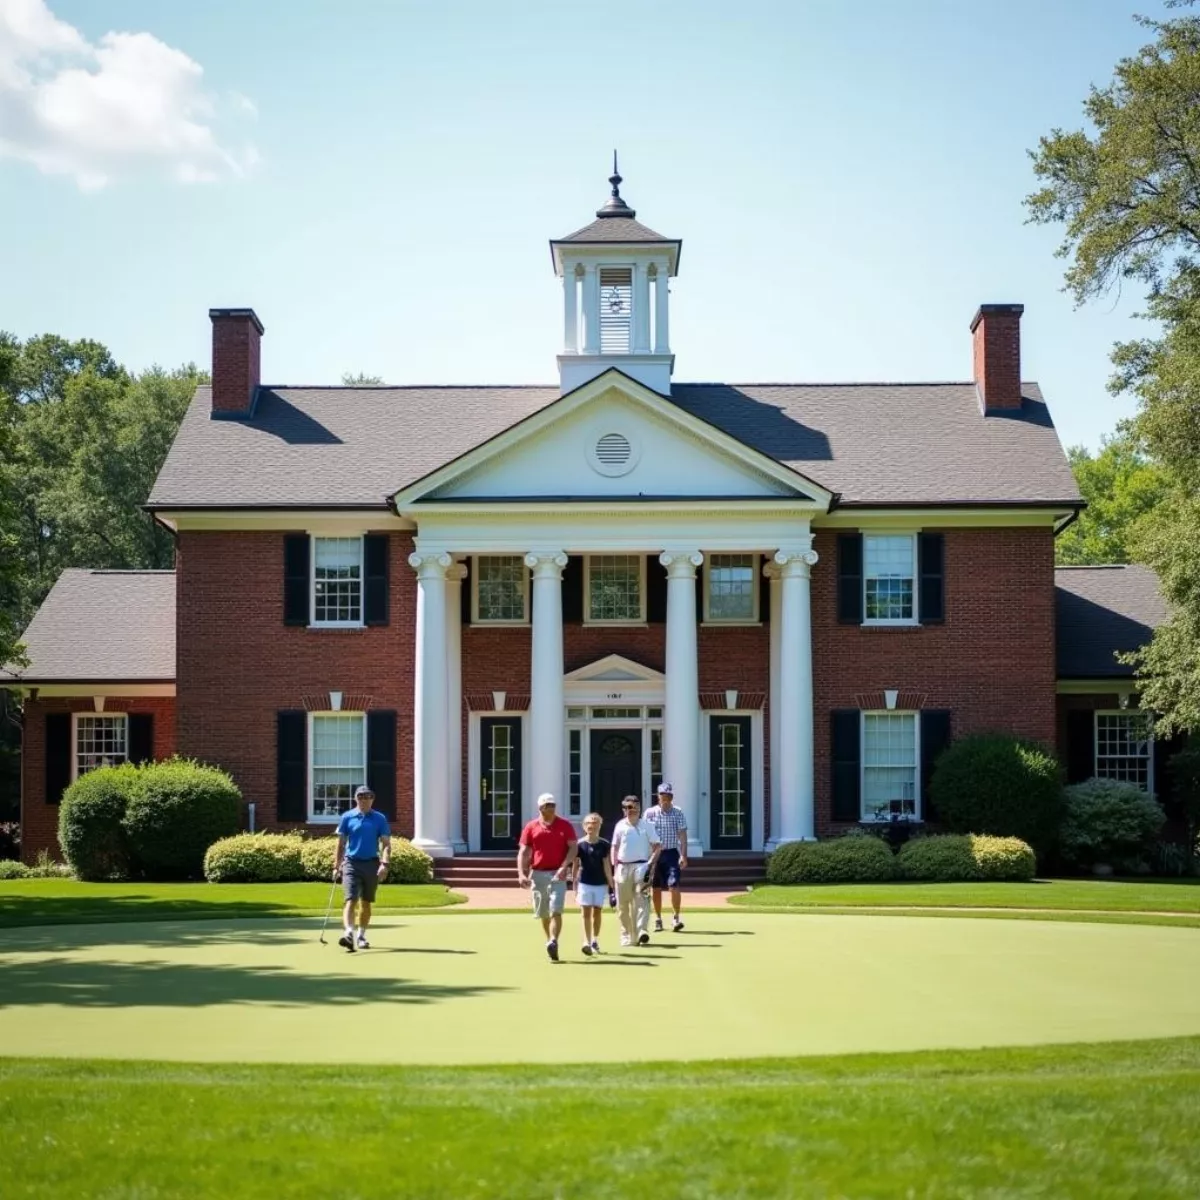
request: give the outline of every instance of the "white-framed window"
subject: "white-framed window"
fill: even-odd
[[[707,557],[704,573],[705,600],[704,617],[706,622],[739,624],[757,622],[759,618],[759,554],[712,554]]]
[[[1095,777],[1134,783],[1145,792],[1153,792],[1153,740],[1146,714],[1136,711],[1096,711],[1095,716]]]
[[[650,785],[649,789],[652,799],[651,803],[656,802],[657,788],[663,779],[663,741],[664,731],[661,726],[652,726],[649,730],[650,764]]]
[[[478,623],[501,624],[527,624],[529,619],[530,573],[521,555],[491,555],[474,558],[472,620]]]
[[[309,715],[310,797],[310,819],[314,821],[334,821],[352,806],[354,791],[367,783],[366,770],[366,718],[364,713],[314,713]]]
[[[312,541],[313,624],[317,626],[361,627],[363,620],[363,537],[314,537]]]
[[[585,620],[591,624],[640,624],[646,621],[645,556],[636,554],[590,555],[585,560]]]
[[[861,795],[862,820],[888,820],[893,815],[919,816],[918,774],[919,755],[918,713],[886,711],[862,713]]]
[[[101,714],[79,713],[74,715],[74,735],[73,778],[77,778],[97,768],[118,765],[128,760],[128,719],[126,714]]]
[[[568,815],[574,817],[582,816],[583,770],[583,730],[579,728],[571,728],[567,730],[568,740],[567,748],[568,756]]]
[[[916,586],[916,534],[864,534],[863,541],[864,624],[912,624],[917,622]]]

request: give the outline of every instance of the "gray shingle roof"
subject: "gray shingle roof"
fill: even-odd
[[[588,225],[562,238],[553,240],[552,244],[577,243],[675,243],[677,239],[668,238],[652,230],[631,217],[606,217],[597,219]]]
[[[1157,577],[1150,568],[1139,565],[1114,565],[1110,566],[1058,567],[1056,573],[1057,670],[1060,678],[1112,678],[1133,676],[1132,668],[1116,661],[1115,654],[1136,650],[1148,641],[1154,629],[1168,619],[1168,607],[1160,592]]]
[[[672,403],[841,495],[842,503],[898,505],[1076,503],[1079,495],[1046,406],[1035,385],[1026,385],[1026,402],[1020,413],[981,416],[974,384],[677,385],[663,405]],[[199,387],[148,502],[158,508],[198,506],[371,507],[559,399],[559,388],[552,387],[270,388],[261,391],[252,419],[211,420],[209,388]]]
[[[175,573],[171,571],[117,571],[69,569],[62,573],[22,637],[30,665],[15,672],[0,670],[0,679],[18,677],[23,682],[123,682],[172,681],[175,677]]]

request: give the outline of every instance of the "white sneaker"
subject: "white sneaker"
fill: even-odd
[[[358,949],[362,949],[364,950],[369,948],[369,943],[364,934],[360,933],[357,937],[356,942]]]
[[[591,944],[591,949],[594,954],[600,954],[600,948],[597,940],[592,940]]]

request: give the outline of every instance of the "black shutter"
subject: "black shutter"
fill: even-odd
[[[1086,781],[1095,776],[1094,745],[1094,712],[1090,709],[1072,709],[1067,711],[1066,728],[1066,738],[1067,780],[1068,784]]]
[[[861,624],[863,620],[863,583],[862,538],[860,532],[838,534],[837,543],[838,600],[838,623]]]
[[[944,536],[940,533],[921,533],[918,539],[919,601],[919,619],[922,624],[942,623],[945,619],[944,584]]]
[[[858,822],[861,818],[860,781],[860,709],[840,709],[831,712],[832,820],[842,822]]]
[[[951,738],[951,710],[922,710],[920,715],[922,820],[927,821],[937,821],[937,816],[932,802],[930,785],[937,757],[949,746]]]
[[[770,603],[771,587],[771,580],[762,571],[762,563],[761,556],[754,555],[755,570],[760,573],[759,620],[766,625],[771,621],[771,607]]]
[[[304,822],[308,816],[307,773],[307,716],[303,710],[281,710],[277,714],[277,820]]]
[[[472,591],[473,587],[472,580],[476,562],[476,558],[469,558],[465,563],[467,570],[467,574],[462,581],[460,599],[460,614],[461,624],[465,626],[471,624],[472,614]]]
[[[666,622],[667,606],[667,569],[659,560],[658,555],[649,555],[647,565],[647,593],[646,604],[647,622],[652,623],[662,623]]]
[[[397,714],[395,710],[373,710],[367,713],[367,783],[375,794],[375,806],[392,822],[396,816],[396,746]]]
[[[706,554],[702,563],[697,570],[695,580],[695,596],[696,618],[697,625],[703,623],[706,618],[704,601],[705,591],[705,574],[709,568],[709,558]]]
[[[71,715],[66,713],[50,713],[45,719],[45,803],[58,804],[71,780]]]
[[[310,569],[309,564],[310,540],[307,534],[286,534],[284,538],[284,625],[307,626],[310,622]]]
[[[584,564],[582,556],[570,556],[562,575],[562,609],[564,622],[582,622],[584,614]]]
[[[1171,759],[1184,748],[1187,740],[1186,735],[1177,734],[1169,738],[1155,737],[1152,743],[1154,793],[1167,814],[1169,820],[1178,820],[1184,818],[1183,806],[1179,788],[1174,779],[1170,764]]]
[[[364,621],[367,626],[385,626],[389,624],[389,536],[385,534],[369,534],[364,537],[364,574],[365,578]]]
[[[153,714],[130,714],[127,719],[128,723],[128,761],[136,765],[154,760],[154,719]]]

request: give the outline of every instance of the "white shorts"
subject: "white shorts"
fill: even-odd
[[[604,907],[608,905],[609,899],[609,890],[605,884],[597,885],[580,882],[577,887],[578,904],[582,907]]]

